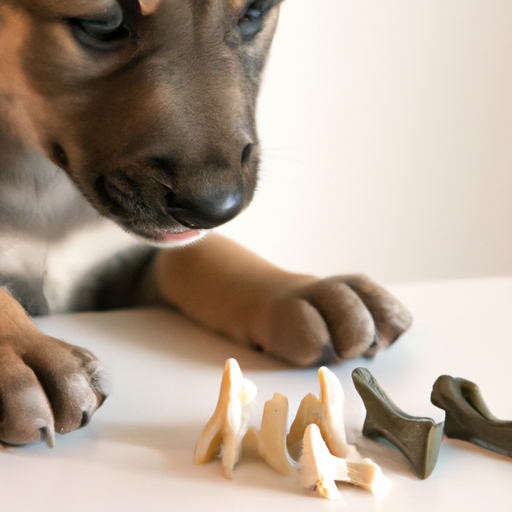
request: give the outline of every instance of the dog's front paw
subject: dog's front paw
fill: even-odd
[[[0,441],[7,444],[20,445],[36,442],[43,438],[50,447],[54,442],[55,432],[63,434],[84,426],[106,398],[99,376],[99,361],[88,351],[44,335],[34,329],[30,330],[11,339],[0,339]]]
[[[263,324],[265,327],[258,343],[263,350],[289,362],[301,366],[331,363],[360,356],[374,356],[378,350],[391,344],[411,325],[412,317],[406,308],[387,291],[363,275],[347,275],[318,280],[295,287],[288,287],[286,292],[269,301],[265,308]]]

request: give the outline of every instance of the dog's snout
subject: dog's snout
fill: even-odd
[[[120,222],[122,226],[137,233],[169,232],[178,231],[185,227],[191,229],[210,229],[228,222],[240,213],[251,201],[256,186],[259,157],[257,143],[251,142],[228,152],[212,151],[197,158],[187,160],[166,156],[153,157],[137,160],[132,165],[119,167],[100,175],[95,179],[94,186],[95,197],[105,212]]]
[[[187,227],[195,229],[209,229],[227,222],[236,216],[243,208],[245,201],[245,188],[241,186],[233,190],[215,190],[203,196],[198,196],[193,199],[182,197],[173,191],[168,192],[165,197],[167,210],[170,215],[181,224]]]
[[[192,229],[210,229],[225,223],[237,216],[251,200],[254,191],[256,173],[258,162],[257,144],[252,142],[244,145],[237,157],[235,153],[227,154],[211,153],[208,158],[204,156],[196,163],[185,163],[174,159],[152,158],[153,169],[159,176],[159,180],[164,187],[164,207],[168,214],[182,225]]]

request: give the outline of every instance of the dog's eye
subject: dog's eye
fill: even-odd
[[[102,50],[116,49],[121,42],[130,37],[130,32],[123,20],[123,12],[119,9],[111,16],[101,19],[69,19],[68,21],[74,36],[78,42],[89,49]]]
[[[261,29],[265,16],[269,9],[266,1],[258,0],[257,1],[249,5],[242,17],[239,20],[238,24],[241,35],[243,39],[249,39],[255,36]]]

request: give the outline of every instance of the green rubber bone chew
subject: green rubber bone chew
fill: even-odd
[[[446,415],[444,431],[447,437],[467,441],[488,450],[507,456],[512,458],[512,421],[501,421],[491,414],[482,397],[478,386],[472,382],[461,378],[456,378],[446,375],[441,375],[434,384],[431,399],[434,405],[446,411]]]
[[[437,462],[443,431],[443,423],[437,424],[430,418],[412,416],[404,412],[394,404],[384,392],[368,370],[364,368],[356,368],[352,374],[354,384],[364,403],[367,413],[363,428],[363,435],[378,440],[383,438],[393,445],[405,456],[416,475],[422,479],[426,479],[432,472]]]

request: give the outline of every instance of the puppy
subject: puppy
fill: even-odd
[[[48,292],[47,254],[74,232],[88,225],[113,222],[142,242],[139,248],[116,256],[77,282],[65,301],[67,310],[116,308],[147,304],[170,304],[206,327],[301,367],[373,354],[394,341],[410,325],[410,315],[392,296],[363,276],[340,276],[324,280],[279,270],[225,238],[206,232],[238,215],[250,202],[256,186],[260,149],[255,124],[255,107],[261,76],[278,19],[280,0],[0,0],[0,325],[0,441],[11,444],[27,444],[43,438],[51,447],[55,433],[65,433],[85,425],[105,399],[96,359],[89,351],[43,335],[28,317],[53,311]],[[167,248],[187,245],[175,252]]]

